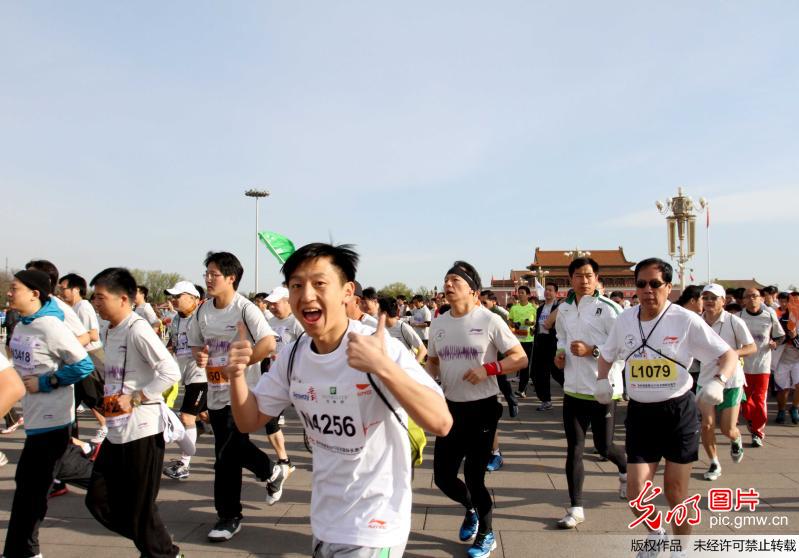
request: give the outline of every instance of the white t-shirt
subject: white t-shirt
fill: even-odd
[[[34,319],[29,325],[19,321],[15,327],[9,344],[15,369],[21,377],[37,377],[53,373],[60,369],[66,364],[73,364],[87,357],[87,353],[67,326],[58,317],[45,315]],[[50,392],[25,393],[22,403],[26,430],[33,430],[55,428],[71,424],[75,420],[74,387],[70,385],[56,388]]]
[[[678,397],[691,390],[692,379],[688,371],[695,357],[702,362],[715,362],[730,348],[704,321],[699,315],[669,302],[654,320],[638,322],[640,306],[635,306],[623,311],[616,321],[604,345],[599,347],[603,359],[609,362],[624,360],[627,391],[631,399],[642,403],[659,402]],[[642,331],[649,347],[642,347]]]
[[[64,323],[73,334],[77,337],[88,333],[88,331],[72,308],[59,298],[51,295],[50,299],[55,301],[59,308],[64,313]]]
[[[769,345],[769,341],[786,336],[784,331],[772,309],[761,303],[760,313],[751,314],[746,308],[738,315],[746,325],[752,335],[758,352],[744,357],[744,372],[748,374],[770,374],[772,351]]]
[[[484,381],[474,385],[463,379],[464,374],[470,369],[491,362],[497,361],[497,352],[507,353],[511,348],[521,345],[516,337],[498,315],[481,306],[475,306],[466,316],[454,317],[450,311],[434,319],[432,323],[428,348],[428,355],[439,359],[441,385],[447,399],[454,402],[462,402],[480,400],[496,395],[499,391],[496,376],[490,376]]]
[[[550,330],[544,327],[544,324],[551,313],[553,306],[556,304],[554,303],[546,303],[540,306],[539,305],[538,324],[538,334],[549,334]]]
[[[284,347],[294,342],[304,331],[299,322],[292,313],[285,318],[281,319],[274,316],[268,320],[269,325],[276,334],[276,346],[275,355],[279,354]]]
[[[425,305],[420,308],[414,308],[412,312],[412,324],[419,324],[433,321],[432,320],[432,316],[430,311]],[[429,339],[429,327],[420,328],[418,327],[414,327],[424,341]]]
[[[754,339],[743,321],[738,317],[723,309],[718,319],[711,327],[734,351],[746,345],[754,343]],[[718,373],[718,363],[714,360],[706,363],[700,359],[701,363],[698,381],[698,386],[706,386]],[[745,384],[744,371],[739,358],[735,372],[727,381],[725,385],[725,389],[741,387]]]
[[[95,311],[92,305],[85,299],[81,299],[73,308],[76,314],[87,331],[96,330],[99,337],[99,322]],[[88,351],[92,351],[102,347],[102,343],[99,341],[91,341],[84,347]]]
[[[275,332],[271,329],[259,307],[237,292],[229,305],[221,309],[216,309],[212,297],[196,310],[194,318],[190,321],[188,333],[189,347],[198,347],[209,346],[209,358],[206,370],[208,381],[207,405],[210,410],[218,410],[230,405],[229,381],[222,375],[221,370],[227,363],[227,354],[231,343],[238,339],[238,323],[244,321],[249,339],[254,344],[268,336],[275,336]],[[249,386],[254,386],[261,375],[259,362],[247,367],[246,375]]]
[[[12,367],[12,365],[9,361],[5,355],[4,350],[0,350],[0,371],[3,371]]]
[[[389,547],[405,544],[410,531],[411,503],[411,461],[408,434],[372,387],[366,374],[350,367],[347,359],[348,333],[339,346],[330,354],[317,354],[311,348],[311,339],[305,335],[300,341],[295,356],[290,384],[287,367],[289,346],[285,347],[268,374],[262,376],[253,390],[260,412],[275,418],[292,402],[299,414],[314,448],[312,457],[311,526],[315,537],[329,543],[376,547]],[[441,390],[400,343],[386,335],[386,349],[391,359],[415,381],[440,394]],[[377,376],[371,377],[406,425],[407,415]],[[350,319],[348,331],[370,336],[375,330]]]
[[[150,303],[145,303],[140,306],[136,306],[135,313],[145,319],[151,326],[155,326],[159,321],[159,320],[155,312]]]
[[[408,324],[400,320],[398,320],[392,327],[386,327],[386,330],[389,334],[392,337],[399,340],[404,346],[410,350],[417,349],[424,346],[422,340],[416,330]]]
[[[115,327],[109,329],[103,342],[105,350],[105,393],[106,397],[121,393],[130,394],[139,390],[150,401],[134,408],[130,414],[119,413],[106,414],[106,421],[109,429],[107,439],[113,444],[122,444],[159,433],[163,431],[159,402],[163,401],[162,393],[180,379],[180,371],[177,364],[159,337],[145,320],[133,312]]]
[[[194,316],[182,317],[177,313],[171,322],[169,330],[170,339],[170,343],[175,355],[181,374],[181,382],[184,386],[196,383],[203,383],[207,381],[206,372],[204,368],[198,367],[188,342],[188,336],[189,324]]]

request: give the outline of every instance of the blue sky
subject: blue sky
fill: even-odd
[[[361,282],[379,287],[394,280],[432,289],[455,258],[473,262],[487,281],[532,262],[534,249],[607,249],[622,245],[629,259],[666,255],[665,224],[653,201],[675,194],[678,186],[712,201],[711,276],[725,278],[756,278],[765,283],[799,284],[799,260],[788,239],[796,230],[795,200],[799,189],[799,34],[799,5],[791,1],[709,1],[701,2],[228,2],[4,2],[0,7],[0,182],[5,232],[0,252],[14,269],[33,257],[52,259],[63,272],[76,271],[90,277],[104,267],[116,265],[178,272],[199,283],[207,250],[229,250],[239,255],[245,267],[244,291],[253,288],[254,204],[242,192],[253,185],[271,190],[272,196],[261,204],[261,228],[286,234],[298,244],[328,240],[355,243],[362,255]],[[262,250],[260,287],[264,291],[281,280],[275,260]],[[694,265],[697,281],[706,279],[704,233]]]

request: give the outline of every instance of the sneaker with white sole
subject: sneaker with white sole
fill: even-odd
[[[175,460],[163,469],[163,474],[170,478],[177,480],[184,480],[189,478],[190,474],[190,468],[188,465],[184,465],[181,460]]]
[[[585,518],[582,507],[572,507],[567,509],[567,514],[557,522],[557,526],[562,529],[573,529],[580,523],[584,522]]]
[[[8,464],[8,459],[6,455],[2,452],[0,452],[0,467],[5,465]]]
[[[644,545],[644,548],[637,553],[636,558],[655,558],[663,551],[667,551],[669,548],[669,539],[665,529],[662,528],[657,531],[651,532],[648,536]]]
[[[241,530],[241,518],[233,518],[229,519],[219,519],[212,530],[208,533],[207,538],[212,542],[223,542],[229,540]]]
[[[718,479],[722,475],[722,470],[720,464],[713,462],[711,462],[709,469],[705,472],[703,476],[705,480],[713,481]]]
[[[283,484],[289,473],[289,465],[285,463],[278,463],[274,465],[272,475],[267,481],[266,487],[267,491],[266,501],[269,506],[273,505],[281,499],[282,495]]]
[[[627,500],[627,473],[619,473],[619,498],[623,500]]]
[[[545,401],[540,404],[536,409],[538,411],[547,411],[552,409],[552,405],[551,401]]]
[[[754,448],[758,448],[763,447],[764,441],[763,443],[763,438],[757,435],[752,435],[752,441],[751,446]]]
[[[20,417],[16,422],[9,426],[1,430],[0,429],[0,434],[9,434],[14,432],[18,429],[24,425],[24,417]]]
[[[490,532],[477,534],[472,546],[467,551],[467,556],[470,558],[484,558],[490,556],[490,553],[498,547],[493,532],[489,531]]]
[[[460,541],[465,542],[473,540],[476,536],[479,525],[479,519],[476,510],[471,509],[466,511],[462,524],[459,531],[459,537]]]
[[[744,450],[742,440],[740,434],[737,439],[731,443],[730,453],[732,459],[734,463],[740,463],[744,456]]]
[[[104,428],[99,428],[96,432],[95,436],[89,440],[94,444],[102,444],[107,436],[108,430]]]

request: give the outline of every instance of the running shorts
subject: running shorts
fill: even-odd
[[[279,419],[282,414],[274,417],[268,422],[267,422],[265,426],[266,434],[269,435],[275,434],[281,430],[279,423]]]
[[[207,396],[208,386],[206,382],[193,383],[186,386],[181,406],[179,412],[190,415],[197,416],[198,414],[207,410]]]
[[[789,389],[799,384],[799,362],[791,363],[786,363],[780,362],[774,372],[774,381],[780,390]]]
[[[720,404],[716,405],[716,410],[719,411],[737,406],[747,399],[745,392],[743,387],[738,387],[734,388],[725,388],[723,391],[723,400]],[[697,393],[702,390],[701,386],[697,386]]]
[[[625,421],[626,433],[625,447],[628,463],[657,463],[663,458],[674,463],[687,464],[697,460],[700,437],[700,420],[694,394],[689,391],[681,396],[661,402],[645,403],[630,400]]]

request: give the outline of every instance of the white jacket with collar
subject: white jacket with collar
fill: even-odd
[[[582,296],[578,302],[574,294],[570,293],[558,307],[555,327],[557,332],[558,348],[565,350],[566,362],[564,370],[564,393],[583,399],[594,399],[593,394],[598,372],[597,359],[590,354],[584,357],[579,357],[572,354],[570,348],[572,342],[581,341],[590,346],[601,347],[605,342],[618,316],[622,310],[615,302],[597,293]],[[623,387],[621,374],[624,364],[621,360],[612,364],[609,378],[614,388],[614,398],[620,398]]]

